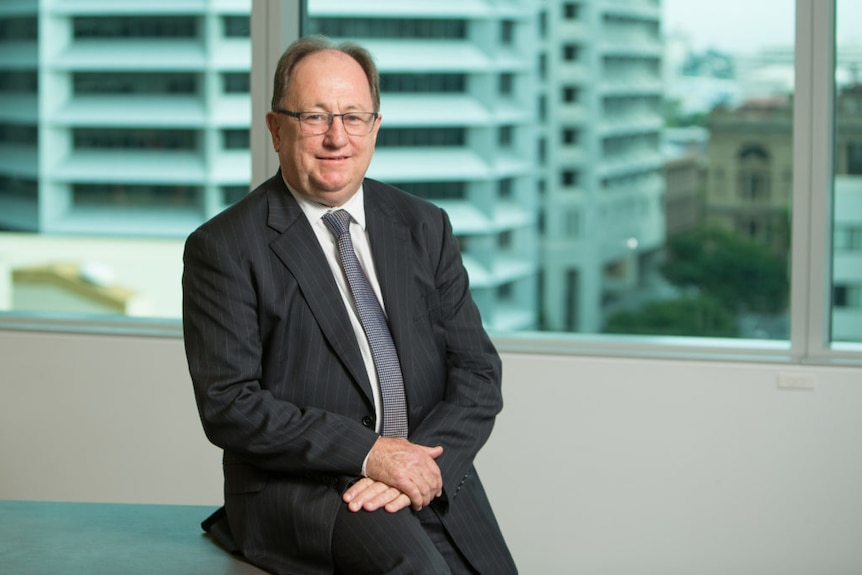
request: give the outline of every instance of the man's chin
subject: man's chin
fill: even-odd
[[[330,187],[324,188],[318,187],[315,193],[318,202],[331,207],[336,207],[341,205],[348,201],[359,189],[352,189],[347,186],[342,186],[340,187]]]

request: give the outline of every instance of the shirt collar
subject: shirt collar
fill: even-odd
[[[328,206],[315,202],[311,200],[287,186],[290,192],[296,200],[310,223],[315,224],[327,213],[339,209],[344,209],[350,214],[352,218],[361,228],[364,232],[366,225],[366,221],[364,207],[364,191],[361,184],[358,191],[344,204],[336,208],[332,208]]]

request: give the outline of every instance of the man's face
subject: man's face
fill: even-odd
[[[298,119],[269,111],[267,121],[275,150],[279,157],[283,177],[291,188],[314,201],[330,206],[338,206],[347,201],[359,188],[372,158],[380,121],[375,119],[370,133],[360,136],[347,134],[340,117],[335,117],[329,130],[323,134],[309,135],[303,133]],[[374,112],[368,80],[360,65],[350,56],[334,50],[325,50],[306,56],[294,67],[287,93],[282,103],[283,109],[295,112],[327,112],[337,114],[348,112]]]

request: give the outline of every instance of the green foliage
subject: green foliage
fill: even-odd
[[[700,293],[714,299],[726,309],[731,311],[776,314],[786,309],[789,292],[787,258],[771,253],[768,248],[718,227],[705,227],[672,239],[667,245],[667,259],[663,267],[663,273],[670,282],[682,288],[695,288]]]
[[[737,323],[733,315],[712,298],[699,296],[679,299],[654,302],[635,312],[621,312],[610,317],[607,322],[604,331],[608,333],[679,336],[721,337],[735,337],[739,336]]]
[[[708,117],[708,112],[684,113],[680,100],[665,100],[663,103],[663,114],[665,121],[665,126],[669,128],[689,127],[693,126],[704,127],[707,125]]]

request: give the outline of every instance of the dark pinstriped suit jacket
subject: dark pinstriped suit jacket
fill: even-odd
[[[359,475],[362,463],[376,439],[372,392],[346,310],[320,246],[302,210],[277,174],[236,204],[189,235],[184,254],[183,301],[185,346],[200,415],[208,438],[224,450],[225,506],[236,541],[249,560],[278,573],[331,573],[330,546],[333,523],[343,489]],[[409,409],[410,441],[445,448],[438,461],[444,481],[444,495],[433,504],[457,546],[481,573],[502,574],[517,572],[473,465],[473,459],[489,435],[502,404],[500,359],[484,330],[470,293],[458,246],[445,213],[434,205],[367,178],[364,183],[367,228],[391,330],[401,361]]]

